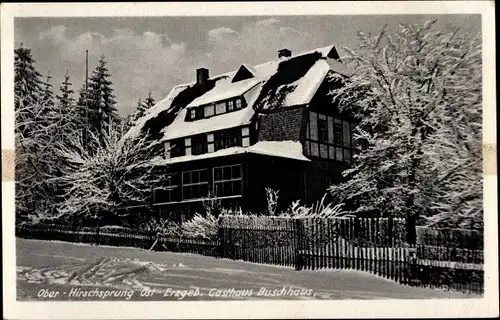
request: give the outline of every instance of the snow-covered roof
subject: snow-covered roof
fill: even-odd
[[[145,127],[147,122],[158,118],[156,125],[161,125],[162,121],[167,121],[160,114],[170,113],[176,117],[164,124],[167,127],[162,130],[164,134],[163,141],[200,133],[214,131],[239,126],[249,122],[255,110],[308,104],[312,98],[330,70],[346,75],[350,74],[345,66],[341,62],[334,60],[339,57],[336,48],[332,45],[287,57],[283,57],[258,65],[241,64],[237,70],[209,78],[210,86],[205,89],[196,86],[195,82],[176,86],[167,97],[152,107],[130,132],[135,135]],[[193,121],[186,121],[186,108],[213,103],[239,96],[244,96],[248,107],[242,110]],[[234,76],[242,65],[246,68],[255,76],[248,79],[232,82]],[[183,95],[182,99],[175,101],[177,96]]]
[[[187,108],[180,111],[176,119],[168,126],[163,130],[164,134],[163,140],[170,140],[202,133],[226,129],[250,123],[250,121],[255,111],[249,106],[248,106],[240,110],[211,117],[211,118],[202,119],[195,121],[182,121],[186,118]]]
[[[138,121],[135,126],[134,126],[124,135],[124,139],[128,139],[130,137],[135,137],[140,134],[140,132],[143,128],[147,121],[157,117],[161,112],[169,110],[174,99],[181,91],[185,89],[189,85],[176,85],[171,91],[164,99],[158,102],[148,110],[147,110],[145,115],[140,119]]]
[[[296,86],[293,91],[286,95],[284,102],[285,105],[289,106],[306,104],[310,102],[325,77],[330,70],[330,68],[326,60],[318,60],[309,70],[303,77],[289,85]]]
[[[215,102],[224,100],[235,97],[241,96],[260,82],[260,80],[255,78],[251,78],[233,83],[231,81],[232,77],[218,81],[216,87],[200,97],[197,98],[190,103],[189,103],[187,107],[199,106]]]
[[[197,160],[215,158],[248,153],[257,154],[303,161],[311,161],[303,155],[301,143],[296,141],[261,141],[249,147],[234,147],[223,149],[210,153],[206,153],[198,155],[189,155],[171,158],[169,159],[156,159],[154,165],[161,166]]]

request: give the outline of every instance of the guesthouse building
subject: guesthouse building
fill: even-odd
[[[148,131],[154,139],[160,139],[164,147],[161,174],[167,175],[167,186],[153,195],[153,207],[159,216],[188,215],[202,211],[202,202],[208,197],[218,198],[224,207],[241,207],[244,212],[265,212],[267,204],[265,188],[279,190],[278,210],[282,210],[296,200],[309,205],[321,199],[329,186],[341,180],[341,173],[351,162],[356,143],[353,139],[353,120],[339,111],[329,93],[341,84],[342,79],[349,76],[349,69],[342,63],[334,45],[295,55],[288,49],[279,50],[276,59],[259,65],[241,64],[235,71],[214,76],[205,68],[197,69],[192,83],[175,86],[164,100],[158,101],[128,134],[137,134],[141,131]]]

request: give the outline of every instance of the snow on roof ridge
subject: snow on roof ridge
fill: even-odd
[[[336,46],[333,45],[329,45],[327,46],[321,47],[307,51],[285,58],[278,58],[254,65],[247,63],[241,63],[240,66],[242,65],[246,67],[250,66],[254,70],[248,70],[252,72],[254,71],[258,71],[257,69],[268,64],[284,61],[296,57],[316,52],[323,53],[321,52],[327,48],[331,48]],[[213,76],[208,79],[212,80],[224,76],[229,76],[239,70],[239,66],[238,69],[226,72]],[[194,85],[197,81],[192,81],[187,83],[175,85],[173,88],[178,88],[178,87]]]
[[[248,147],[243,147],[237,146],[219,150],[214,152],[197,155],[188,155],[166,159],[155,159],[158,166],[182,162],[227,156],[241,154],[250,153],[285,158],[303,161],[311,161],[303,155],[303,148],[301,143],[298,141],[285,140],[287,141],[260,141],[255,144]]]

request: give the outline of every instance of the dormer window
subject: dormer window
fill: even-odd
[[[192,121],[200,119],[207,118],[217,115],[223,114],[234,111],[239,110],[245,107],[245,101],[240,97],[228,100],[222,101],[212,104],[196,107],[188,108],[185,120],[188,121]]]
[[[236,99],[235,104],[236,102],[236,109],[238,110],[242,108],[242,99]]]
[[[214,105],[208,105],[204,107],[204,117],[210,117],[214,115],[215,113]]]
[[[220,102],[216,104],[215,109],[215,114],[219,114],[226,113],[226,102]]]

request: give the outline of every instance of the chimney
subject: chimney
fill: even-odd
[[[205,68],[200,68],[196,70],[196,82],[198,85],[202,85],[206,84],[206,83],[209,78],[209,70]]]
[[[285,57],[291,57],[292,53],[290,50],[285,48],[285,49],[278,50],[278,58]]]

